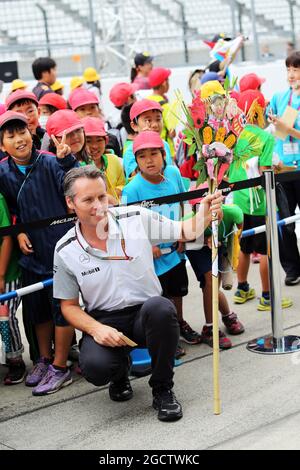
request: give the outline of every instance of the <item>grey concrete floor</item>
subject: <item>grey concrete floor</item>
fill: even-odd
[[[271,333],[271,320],[269,312],[256,311],[257,299],[234,308],[247,329],[243,335],[231,338],[234,346],[231,350],[222,352],[220,361],[222,414],[218,416],[213,415],[212,349],[206,345],[188,346],[181,366],[175,369],[175,391],[183,406],[184,418],[174,423],[162,423],[157,420],[156,413],[151,406],[151,392],[147,383],[148,378],[133,379],[134,398],[130,402],[120,403],[110,402],[107,387],[96,388],[74,373],[74,383],[53,395],[45,397],[32,397],[30,389],[23,384],[7,387],[1,384],[6,368],[0,365],[0,449],[150,449],[185,449],[189,450],[214,449],[300,449],[300,352],[291,355],[267,356],[250,353],[246,348],[247,341]],[[200,331],[203,323],[202,296],[193,273],[189,267],[190,292],[184,301],[184,312],[186,318],[194,328]],[[292,298],[295,305],[283,312],[286,334],[300,335],[300,286],[283,287],[283,294]],[[250,276],[251,283],[260,294],[258,265],[252,265]],[[29,368],[30,362],[26,353],[25,359]],[[232,290],[227,296],[230,301],[233,295]],[[284,277],[282,272],[282,286]]]

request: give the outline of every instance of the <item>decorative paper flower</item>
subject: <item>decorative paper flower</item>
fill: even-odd
[[[226,147],[227,146],[220,142],[213,142],[212,144],[208,145],[203,145],[202,149],[202,153],[205,158],[208,159],[216,158],[218,159],[220,163],[231,163],[232,159],[232,151]]]
[[[229,165],[232,161],[233,155],[231,150],[226,147],[223,143],[217,142],[213,142],[211,145],[204,144],[202,148],[202,154],[205,159],[205,163],[208,175],[211,180],[215,180],[217,175],[215,173],[215,168],[220,169],[219,167],[223,164]]]
[[[195,128],[198,129],[202,128],[205,121],[206,115],[206,108],[204,102],[201,100],[199,92],[198,92],[193,99],[192,104],[189,108],[191,115]]]

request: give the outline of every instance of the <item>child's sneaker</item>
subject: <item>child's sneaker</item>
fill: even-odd
[[[35,396],[39,396],[51,394],[55,393],[63,387],[70,385],[72,382],[72,378],[70,370],[63,371],[56,369],[51,365],[49,365],[48,369],[46,374],[38,385],[33,389],[32,394]]]
[[[185,342],[188,344],[194,345],[195,344],[199,344],[201,341],[201,335],[197,332],[191,328],[191,327],[187,322],[183,320],[182,322],[179,322],[180,330],[180,338]]]
[[[38,360],[34,365],[33,369],[29,372],[26,378],[25,385],[30,387],[34,387],[38,385],[46,374],[50,363],[51,362],[47,359],[42,357],[38,359]]]
[[[18,358],[19,359],[8,359],[7,362],[9,368],[8,372],[4,378],[4,385],[12,385],[22,383],[26,375],[26,368],[25,364],[23,360]]]
[[[237,315],[233,312],[231,314],[226,316],[222,316],[222,320],[224,325],[225,325],[227,332],[232,335],[238,335],[244,333],[245,330],[243,325],[242,324],[238,319]]]
[[[213,347],[213,327],[204,325],[201,335],[202,339],[202,343],[203,342],[207,344],[211,347]],[[230,340],[225,334],[225,333],[220,330],[219,331],[219,345],[220,349],[229,349],[233,346]]]
[[[269,311],[271,310],[271,306],[270,299],[267,299],[263,297],[262,296],[259,300],[259,303],[257,307],[257,310],[262,311]],[[293,301],[291,299],[287,298],[282,298],[281,305],[282,308],[288,308],[292,306],[293,305]]]
[[[243,304],[249,300],[253,299],[256,297],[256,293],[254,288],[249,288],[248,292],[241,289],[237,289],[233,297],[234,303],[239,304]]]

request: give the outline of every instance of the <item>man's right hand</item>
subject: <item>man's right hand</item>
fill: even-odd
[[[19,233],[17,237],[20,249],[24,255],[28,255],[33,253],[34,251],[32,248],[32,246],[27,234],[23,233]]]
[[[205,208],[205,213],[216,213],[219,221],[222,220],[223,216],[222,205],[225,198],[222,194],[222,192],[217,190],[214,194],[206,196],[206,197],[202,199],[201,203]]]
[[[92,335],[94,340],[99,344],[103,346],[114,347],[120,347],[127,346],[126,342],[122,339],[122,333],[117,330],[117,329],[101,324],[99,324],[94,330]]]

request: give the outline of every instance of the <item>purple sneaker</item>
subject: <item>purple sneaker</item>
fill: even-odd
[[[50,363],[48,359],[42,357],[38,359],[33,368],[28,374],[26,378],[25,385],[30,387],[34,387],[38,385],[43,378],[47,372]]]
[[[33,389],[32,394],[35,396],[39,396],[43,395],[52,394],[59,390],[63,387],[70,385],[72,381],[71,373],[69,369],[65,372],[56,369],[51,365],[49,365],[48,370],[46,374],[38,385]]]

